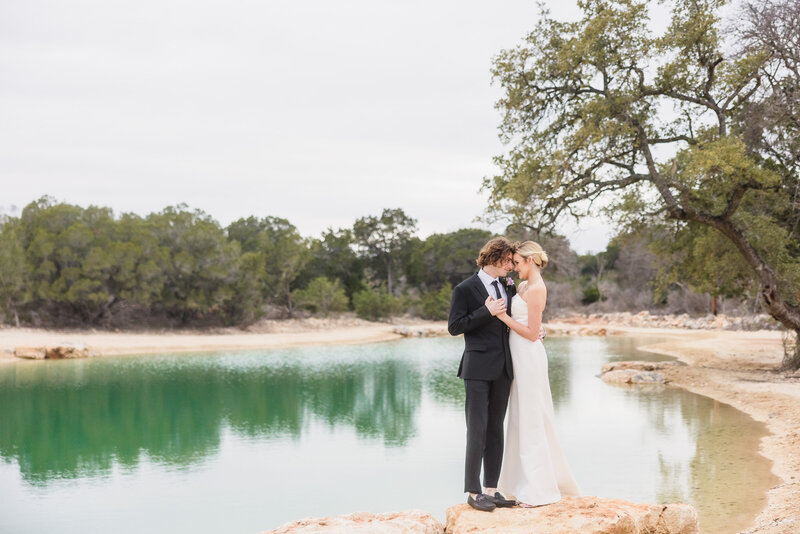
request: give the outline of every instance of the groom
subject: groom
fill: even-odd
[[[466,393],[466,416],[467,434],[464,491],[470,493],[467,502],[475,509],[492,512],[497,506],[504,507],[514,506],[515,501],[505,499],[496,489],[501,467],[504,441],[503,426],[513,374],[507,326],[495,316],[505,311],[510,315],[510,303],[515,291],[513,284],[504,277],[512,270],[512,244],[504,237],[497,237],[487,242],[480,251],[477,261],[480,271],[455,287],[452,297],[447,331],[452,335],[464,334],[465,348],[457,374],[464,382]],[[480,484],[481,462],[484,470],[484,491]]]

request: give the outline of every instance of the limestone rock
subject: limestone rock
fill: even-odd
[[[747,315],[739,317],[730,317],[723,314],[700,317],[691,317],[687,314],[675,315],[651,315],[647,310],[634,314],[627,312],[581,315],[571,315],[557,318],[552,322],[574,325],[588,325],[592,324],[621,325],[631,327],[679,328],[698,329],[753,330],[765,329],[774,330],[778,327],[778,323],[767,315]],[[567,335],[580,335],[578,329]]]
[[[661,373],[654,371],[641,371],[633,369],[622,369],[620,370],[615,370],[603,373],[601,377],[604,382],[615,384],[666,384],[666,379]]]
[[[685,362],[675,361],[618,361],[605,364],[602,368],[601,373],[605,373],[617,370],[629,370],[627,369],[642,371],[654,371],[676,366],[685,366]]]
[[[444,534],[444,526],[428,513],[416,510],[378,514],[359,512],[348,515],[322,518],[309,518],[285,524],[275,529],[261,534],[296,534],[339,533],[343,534],[354,533],[397,534],[405,533],[416,534]]]
[[[42,347],[15,347],[14,351],[14,355],[19,358],[28,359],[45,359],[46,355],[46,349]]]
[[[545,325],[547,335],[560,336],[599,336],[603,337],[612,334],[616,334],[613,331],[609,333],[608,329],[603,326],[589,326],[577,328],[570,328],[564,325],[549,323]]]
[[[449,335],[445,328],[422,326],[416,326],[398,325],[393,328],[393,332],[404,337],[441,337]]]
[[[488,533],[507,534],[554,534],[697,534],[699,530],[697,514],[692,506],[685,504],[674,504],[660,505],[631,503],[623,500],[592,497],[565,497],[559,503],[533,508],[499,508],[490,513],[477,511],[465,504],[450,507],[447,511],[446,534]]]
[[[45,358],[51,359],[85,358],[89,356],[89,350],[85,345],[79,344],[67,344],[59,346],[49,347],[46,349]]]

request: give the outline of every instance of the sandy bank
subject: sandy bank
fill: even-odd
[[[743,532],[754,533],[787,534],[800,532],[800,373],[782,373],[777,371],[783,356],[781,334],[777,332],[683,331],[673,340],[640,348],[647,351],[674,356],[690,365],[672,368],[663,371],[672,385],[727,403],[766,424],[770,434],[761,440],[760,452],[773,462],[772,470],[782,481],[768,491],[766,508],[758,515],[752,528]],[[635,333],[641,329],[623,329],[627,333]],[[665,330],[660,334],[675,334],[674,331]]]
[[[21,361],[12,355],[14,347],[55,346],[65,344],[85,344],[93,356],[128,355],[154,353],[170,353],[281,348],[308,345],[353,344],[378,342],[394,340],[401,337],[393,331],[394,325],[382,323],[369,323],[353,325],[334,325],[327,327],[292,328],[287,331],[263,332],[252,332],[224,331],[211,333],[193,332],[147,332],[143,333],[79,331],[60,331],[10,328],[0,329],[0,361]]]

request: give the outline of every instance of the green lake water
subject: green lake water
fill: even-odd
[[[219,353],[138,356],[67,361],[21,362],[0,366],[0,531],[4,533],[174,532],[211,533],[256,533],[302,517],[344,514],[361,510],[381,512],[416,508],[429,511],[443,521],[445,508],[465,500],[461,492],[465,433],[462,382],[455,376],[463,344],[462,339],[438,338],[365,345]],[[765,427],[727,405],[673,388],[623,388],[606,385],[597,377],[601,365],[611,360],[659,358],[634,350],[647,339],[613,338],[552,338],[547,341],[552,391],[562,445],[583,493],[642,502],[690,502],[698,508],[704,533],[737,532],[764,506],[764,493],[774,482],[769,462],[756,452]]]

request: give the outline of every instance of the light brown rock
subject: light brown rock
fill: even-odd
[[[661,373],[654,371],[641,371],[633,369],[622,369],[606,372],[601,375],[602,381],[613,384],[666,384],[666,379]]]
[[[393,328],[393,332],[404,337],[442,337],[449,336],[449,334],[445,328],[440,326],[418,326],[398,325]]]
[[[499,508],[490,513],[477,511],[465,504],[450,507],[447,511],[446,534],[488,533],[517,534],[629,534],[697,534],[699,530],[697,514],[692,506],[685,504],[670,504],[666,505],[638,504],[616,499],[606,499],[594,497],[565,497],[559,503],[533,508]]]
[[[89,352],[87,347],[80,345],[60,345],[62,346],[49,347],[46,349],[45,358],[50,359],[62,359],[81,358],[85,358],[89,356]]]
[[[262,534],[294,534],[339,533],[343,534],[352,533],[397,534],[405,533],[416,534],[444,534],[444,526],[431,515],[426,512],[415,510],[410,511],[375,514],[364,512],[359,512],[348,515],[322,518],[308,518],[285,524],[280,527]]]
[[[42,347],[15,347],[14,351],[14,355],[19,358],[28,359],[45,359],[46,355],[46,350]]]
[[[631,369],[641,371],[655,371],[678,365],[679,366],[685,366],[685,363],[678,361],[620,361],[616,362],[611,362],[603,365],[601,372],[606,373],[611,371]]]

